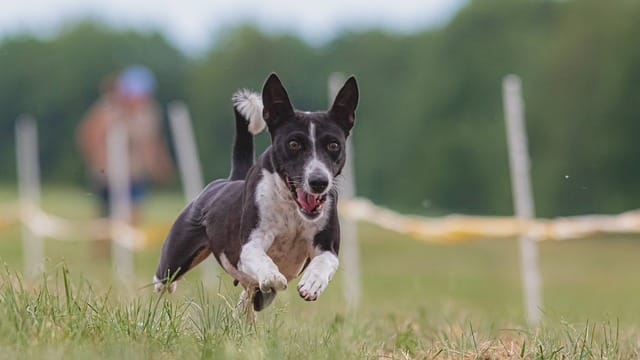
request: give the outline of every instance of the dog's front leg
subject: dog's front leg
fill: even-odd
[[[273,241],[273,235],[254,232],[251,236],[249,241],[242,247],[240,255],[240,260],[238,264],[238,269],[256,280],[260,289],[264,293],[268,293],[272,291],[278,291],[285,290],[287,286],[287,280],[285,276],[281,274],[277,266],[270,257],[266,254],[266,250],[270,247]]]
[[[337,270],[339,265],[338,254],[340,239],[340,228],[337,213],[337,209],[333,205],[327,225],[323,230],[316,234],[313,240],[314,248],[313,255],[298,284],[297,288],[299,293],[302,298],[308,301],[314,301],[326,288],[329,282]],[[337,198],[333,198],[333,203],[337,203]]]
[[[338,257],[331,250],[323,250],[316,248],[315,255],[311,260],[302,277],[298,285],[298,291],[301,297],[308,301],[315,301],[324,290],[325,290],[336,271],[339,265]]]

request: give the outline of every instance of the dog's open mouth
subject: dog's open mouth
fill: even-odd
[[[296,202],[301,213],[306,217],[310,219],[315,219],[321,214],[326,198],[326,194],[321,195],[305,192],[302,186],[293,182],[287,177],[286,178],[287,184]]]

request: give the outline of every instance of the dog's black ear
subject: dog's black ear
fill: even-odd
[[[359,92],[357,83],[354,76],[350,76],[338,93],[329,112],[330,114],[348,134],[354,125],[355,119],[355,112],[359,99]]]
[[[262,97],[264,107],[263,110],[263,117],[270,131],[281,124],[285,120],[292,117],[294,115],[294,111],[286,91],[280,80],[276,74],[272,73],[268,78],[263,86]]]

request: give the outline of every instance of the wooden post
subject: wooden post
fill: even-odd
[[[360,271],[357,233],[357,224],[353,219],[341,218],[341,250],[344,296],[348,309],[353,310],[358,307],[360,299]],[[355,181],[352,138],[348,137],[346,147],[346,162],[342,172],[343,179],[340,182],[340,197],[345,200],[355,197],[356,192]],[[346,80],[344,74],[338,73],[334,73],[329,77],[328,84],[328,90],[330,107],[338,92]]]
[[[168,112],[174,145],[176,152],[178,165],[182,181],[185,200],[187,204],[198,195],[202,190],[204,186],[202,172],[190,115],[186,104],[180,101],[174,101],[168,105]],[[210,257],[201,264],[203,281],[205,285],[212,286],[217,283],[217,267],[214,257]]]
[[[503,101],[507,131],[513,198],[516,215],[519,219],[527,220],[535,218],[534,205],[529,172],[530,168],[526,130],[524,119],[524,106],[521,94],[521,82],[519,77],[515,75],[507,75],[503,81]],[[538,265],[537,245],[531,233],[526,233],[521,235],[519,239],[523,285],[523,292],[527,319],[530,324],[537,324],[541,317],[541,283]]]
[[[126,125],[116,122],[109,127],[107,137],[107,165],[108,185],[110,197],[109,202],[111,222],[112,250],[112,259],[115,273],[128,282],[134,279],[134,267],[132,249],[132,234],[129,230],[132,215],[130,186],[128,137]]]
[[[29,216],[34,211],[39,208],[40,200],[40,181],[38,151],[38,141],[37,126],[33,117],[29,115],[23,115],[17,120],[15,128],[16,136],[16,156],[19,192],[21,211],[21,216]],[[44,244],[42,238],[32,232],[25,222],[30,221],[22,217],[22,232],[24,260],[24,276],[32,278],[43,272],[44,250]]]
[[[168,112],[178,164],[183,185],[185,199],[188,203],[199,194],[203,188],[203,178],[190,116],[187,106],[182,101],[174,101],[168,105]]]

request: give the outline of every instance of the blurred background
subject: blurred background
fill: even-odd
[[[510,187],[501,97],[501,78],[512,72],[522,76],[531,149],[534,195],[539,216],[618,212],[636,207],[640,192],[640,168],[635,136],[640,125],[635,107],[640,101],[639,77],[640,48],[634,44],[640,31],[640,5],[630,1],[603,2],[597,1],[409,1],[391,5],[386,2],[313,5],[309,8],[279,0],[271,7],[242,2],[234,6],[193,1],[178,6],[145,2],[86,3],[81,6],[62,0],[44,4],[36,1],[0,5],[0,181],[11,185],[15,179],[13,124],[18,115],[31,112],[39,121],[43,182],[84,186],[85,172],[73,142],[67,141],[89,107],[98,97],[101,78],[133,62],[147,65],[157,76],[157,98],[161,104],[180,98],[190,106],[206,180],[228,175],[232,127],[230,94],[241,86],[259,90],[268,72],[279,72],[299,109],[326,109],[326,78],[334,71],[357,74],[362,91],[358,129],[354,135],[358,192],[378,203],[414,213],[511,214]]]
[[[595,213],[610,214],[637,208],[640,197],[640,154],[636,137],[640,132],[640,45],[640,1],[533,1],[490,0],[324,1],[309,5],[283,0],[259,3],[248,1],[213,2],[197,0],[179,2],[34,0],[0,3],[0,204],[16,202],[15,120],[23,113],[33,114],[39,126],[40,163],[45,210],[72,218],[91,216],[95,200],[75,137],[80,122],[100,96],[102,80],[132,64],[142,64],[154,74],[154,98],[160,109],[161,135],[171,157],[175,156],[166,120],[166,103],[182,99],[190,109],[205,181],[228,176],[233,126],[230,94],[242,87],[259,90],[270,71],[279,73],[297,109],[327,109],[327,78],[335,71],[356,75],[362,92],[354,135],[357,194],[404,213],[434,216],[455,213],[508,216],[513,213],[501,89],[502,77],[513,72],[521,77],[530,147],[532,180],[537,216],[548,217]],[[510,240],[452,246],[423,244],[367,226],[362,249],[365,291],[383,298],[394,285],[407,289],[406,300],[420,296],[422,287],[432,286],[432,296],[464,302],[473,298],[499,313],[506,308],[520,312],[520,294],[516,242]],[[588,240],[579,243],[545,245],[541,249],[547,302],[559,309],[571,309],[575,298],[587,298],[603,292],[622,292],[616,310],[638,294],[626,292],[626,279],[640,271],[631,254],[639,249],[632,236]],[[144,219],[169,223],[183,205],[178,174],[151,189]],[[11,264],[20,263],[19,230],[14,227],[0,231],[0,256]],[[375,266],[391,250],[404,260],[398,273],[378,273]],[[152,269],[164,234],[159,231],[157,244],[136,260]],[[75,248],[48,244],[47,256],[69,259]],[[589,302],[581,309],[602,309]],[[576,253],[583,254],[567,264],[566,259]],[[265,147],[269,138],[262,134],[260,144]],[[492,293],[483,290],[499,283]]]

